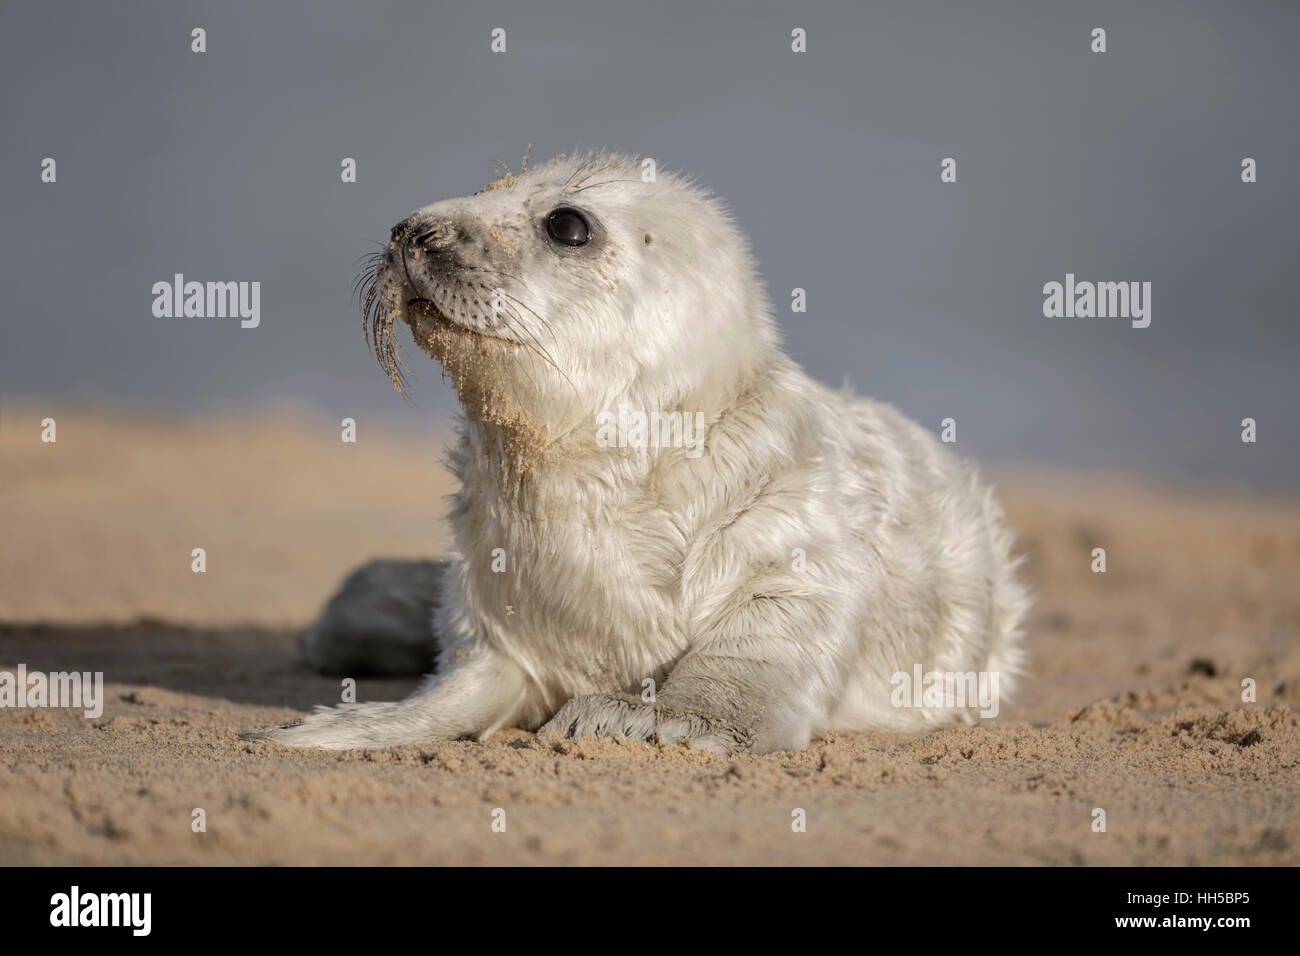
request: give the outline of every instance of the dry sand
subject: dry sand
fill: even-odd
[[[476,742],[368,753],[298,752],[239,740],[238,734],[339,699],[339,682],[303,672],[294,657],[294,638],[349,568],[371,556],[437,555],[447,542],[440,519],[450,479],[439,467],[440,436],[387,434],[363,419],[358,445],[343,445],[335,425],[284,414],[253,421],[197,422],[110,418],[62,409],[55,446],[39,442],[40,410],[9,408],[0,425],[0,669],[104,671],[104,716],[91,721],[70,710],[0,710],[0,864],[281,863],[1295,864],[1300,861],[1300,733],[1291,709],[1300,703],[1300,507],[1293,501],[1174,492],[1118,480],[1009,475],[1001,484],[1039,602],[1031,621],[1032,680],[996,721],[922,734],[835,735],[800,753],[725,758],[677,747],[586,739],[552,748],[517,730]],[[415,682],[362,680],[358,699],[396,698]],[[1093,547],[1107,548],[1108,573],[1089,571]],[[189,570],[193,547],[207,548],[207,573]],[[1256,680],[1258,702],[1242,703],[1241,680]],[[1106,833],[1092,832],[1093,808],[1107,811]],[[794,809],[806,811],[807,833],[790,829]],[[506,832],[492,831],[493,808],[505,810]],[[191,831],[193,809],[206,813],[206,832]]]

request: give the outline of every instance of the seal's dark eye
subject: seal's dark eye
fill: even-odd
[[[553,241],[570,246],[581,246],[589,241],[590,231],[587,221],[581,213],[571,207],[559,207],[551,212],[546,218],[546,226],[548,234]]]

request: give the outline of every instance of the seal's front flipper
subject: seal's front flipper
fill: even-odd
[[[643,701],[634,696],[622,694],[594,694],[577,697],[566,703],[538,733],[539,740],[546,741],[590,735],[686,744],[694,748],[725,754],[747,751],[752,748],[752,734],[723,718]]]

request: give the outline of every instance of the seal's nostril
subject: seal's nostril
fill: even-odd
[[[411,242],[422,247],[426,247],[439,236],[440,230],[436,226],[418,234],[412,238]]]
[[[427,224],[427,219],[422,222],[417,215],[412,215],[393,226],[391,230],[390,239],[392,243],[404,243],[410,241],[411,236]]]

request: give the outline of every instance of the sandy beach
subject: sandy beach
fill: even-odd
[[[240,740],[239,734],[339,700],[339,680],[309,673],[296,660],[295,639],[350,568],[371,557],[437,556],[448,546],[442,515],[451,480],[439,464],[446,433],[397,433],[363,419],[357,444],[341,443],[337,423],[288,412],[251,419],[177,420],[7,406],[0,424],[0,669],[103,671],[104,712],[93,720],[64,709],[0,709],[0,864],[1297,864],[1300,855],[1300,587],[1300,500],[1168,489],[1114,476],[1058,476],[994,469],[1038,601],[1030,622],[1031,678],[996,720],[920,734],[833,735],[798,753],[724,757],[673,746],[584,739],[551,746],[515,729],[487,740],[363,753],[296,751]],[[358,700],[393,699],[414,688],[416,681],[358,680]],[[53,414],[58,442],[41,443],[40,420]],[[207,572],[191,571],[192,549],[206,549]],[[1107,573],[1093,573],[1091,552],[1106,548]],[[806,832],[791,831],[796,809],[806,813]],[[1106,832],[1092,829],[1097,808],[1106,811]],[[1255,702],[1241,700],[1246,678],[1255,683]],[[491,827],[496,809],[504,810],[505,833]],[[205,833],[192,829],[195,809],[203,810]]]

